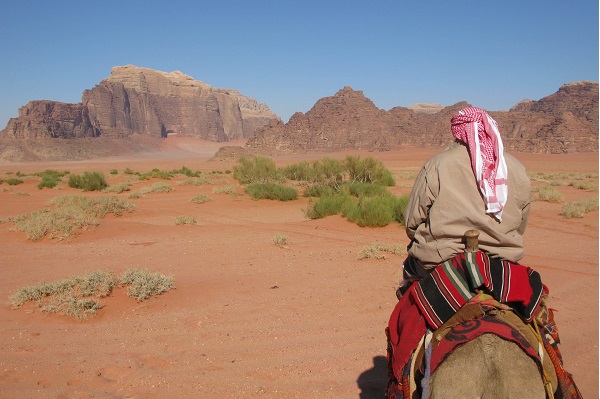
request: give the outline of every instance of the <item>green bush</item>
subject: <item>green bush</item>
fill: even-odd
[[[313,197],[332,196],[337,191],[334,188],[328,185],[319,184],[315,184],[310,186],[305,189],[303,195],[306,197]]]
[[[160,179],[169,180],[173,177],[173,174],[169,172],[165,171],[160,171],[159,169],[155,168],[150,171],[151,172],[144,173],[139,175],[139,179],[142,180],[148,180],[152,178],[156,178]]]
[[[313,162],[314,176],[310,181],[329,185],[337,189],[343,181],[343,176],[345,169],[344,163],[340,161],[329,158],[324,158]]]
[[[12,186],[22,184],[24,181],[20,179],[14,178],[10,178],[6,180],[7,184]]]
[[[54,188],[61,181],[60,177],[57,177],[49,175],[44,175],[43,174],[42,179],[39,184],[38,182],[37,189],[50,188]]]
[[[282,178],[272,159],[265,157],[259,156],[257,157],[249,158],[243,157],[239,159],[239,165],[234,166],[233,177],[243,184],[280,182]]]
[[[200,176],[201,172],[199,171],[193,172],[192,170],[185,166],[182,166],[180,169],[171,171],[172,174],[181,174],[190,177],[196,177]]]
[[[403,223],[403,213],[407,200],[405,201],[403,197],[396,197],[392,195],[385,196],[365,197],[358,198],[358,201],[347,202],[342,210],[342,215],[350,221],[355,223],[362,227],[383,227],[394,221]]]
[[[301,181],[313,181],[315,171],[308,161],[302,161],[295,164],[291,164],[281,168],[280,172],[284,178],[292,180]]]
[[[315,200],[310,200],[308,208],[305,213],[308,218],[313,219],[321,218],[332,215],[340,214],[350,221],[357,224],[362,227],[369,226],[384,226],[394,221],[404,225],[404,211],[408,200],[408,196],[396,197],[387,190],[382,194],[378,194],[374,196],[360,195],[358,199],[353,197],[347,190],[343,190],[343,192],[332,195],[322,196]]]
[[[84,172],[84,175],[70,175],[68,181],[69,187],[74,188],[82,189],[84,191],[99,191],[105,189],[108,185],[104,177],[101,173],[97,172]]]
[[[386,187],[381,185],[362,182],[356,181],[352,181],[354,182],[347,183],[342,186],[342,189],[346,192],[355,197],[369,197],[389,195],[390,194]]]
[[[41,177],[48,176],[50,177],[61,178],[71,173],[68,171],[60,171],[49,169],[48,169],[41,172],[38,172],[34,174],[36,176]]]
[[[353,182],[357,181],[363,183],[372,183],[387,186],[394,186],[395,182],[391,172],[385,168],[382,162],[371,157],[369,157],[362,159],[357,156],[347,156],[345,160],[345,165],[349,181]]]
[[[297,199],[298,195],[297,191],[293,188],[275,183],[251,183],[244,191],[254,199],[267,199],[283,201],[288,201]]]
[[[308,207],[305,213],[308,218],[313,219],[317,219],[341,213],[345,203],[352,202],[352,198],[348,194],[340,193],[329,196],[322,196],[315,200],[311,199]]]

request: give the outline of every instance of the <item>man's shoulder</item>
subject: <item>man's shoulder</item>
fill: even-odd
[[[450,162],[454,163],[464,158],[469,158],[468,150],[465,146],[457,143],[455,143],[443,151],[433,156],[426,164],[437,165],[445,164]]]

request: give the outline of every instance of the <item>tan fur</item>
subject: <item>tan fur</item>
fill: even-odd
[[[545,399],[545,391],[540,373],[535,362],[520,349],[517,345],[492,334],[485,334],[458,348],[437,368],[430,381],[430,399]]]

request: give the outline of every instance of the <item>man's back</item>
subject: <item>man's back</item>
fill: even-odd
[[[512,262],[518,262],[523,256],[523,234],[526,226],[531,196],[531,186],[530,181],[521,163],[512,156],[505,154],[508,173],[508,197],[504,209],[501,222],[485,213],[485,206],[474,176],[468,151],[464,145],[457,145],[435,156],[426,163],[418,176],[405,212],[406,230],[409,237],[414,241],[409,250],[409,255],[418,259],[424,268],[431,268],[465,250],[461,239],[467,229],[476,229],[480,231],[480,248]]]

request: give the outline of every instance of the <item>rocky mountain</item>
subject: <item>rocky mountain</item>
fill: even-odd
[[[129,65],[113,67],[109,76],[92,89],[83,91],[81,103],[73,104],[51,101],[32,101],[19,109],[18,117],[10,120],[4,130],[0,131],[0,138],[34,139],[47,138],[79,138],[94,137],[123,138],[138,134],[154,137],[165,137],[171,133],[219,142],[252,137],[257,129],[278,118],[267,106],[234,90],[214,88],[178,71],[168,73]]]
[[[32,101],[19,109],[18,117],[10,120],[4,130],[0,131],[0,160],[23,161],[70,159],[84,159],[132,151],[159,150],[161,139],[173,133],[218,142],[247,139],[246,150],[253,152],[321,152],[357,149],[384,151],[404,146],[423,147],[442,147],[452,142],[449,126],[452,115],[470,104],[463,102],[444,107],[438,104],[416,104],[409,107],[395,107],[387,111],[380,109],[361,92],[346,86],[332,96],[319,99],[306,114],[297,111],[285,124],[265,105],[234,90],[214,88],[178,71],[169,73],[128,65],[113,68],[109,76],[93,88],[82,92],[82,103],[72,104],[53,101]],[[536,101],[528,100],[521,101],[508,111],[489,112],[498,121],[506,149],[525,152],[558,153],[598,151],[598,82],[583,81],[564,85],[555,93]],[[86,140],[52,140],[57,138]]]
[[[379,109],[360,91],[356,91],[349,87],[344,87],[333,96],[320,99],[306,114],[296,112],[285,125],[280,121],[273,121],[257,131],[255,136],[248,141],[247,146],[256,149],[293,152],[314,151],[335,151],[346,149],[388,150],[402,146],[433,147],[446,145],[453,140],[449,128],[452,115],[470,104],[463,102],[447,107],[420,104],[409,108],[395,107],[387,111]],[[589,151],[598,151],[598,82],[583,81],[564,85],[557,92],[538,101],[523,101],[508,111],[489,112],[498,122],[506,150],[545,153],[559,153]]]

